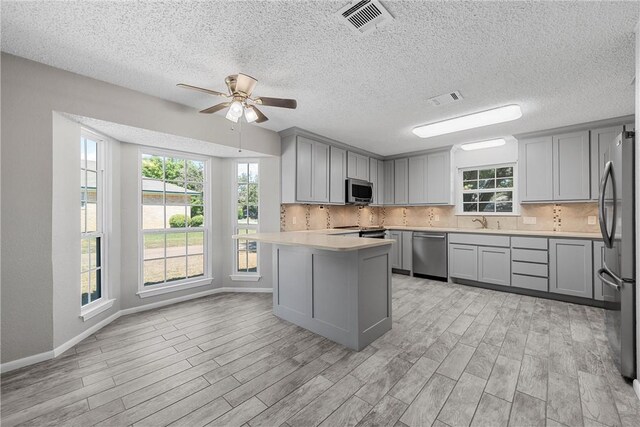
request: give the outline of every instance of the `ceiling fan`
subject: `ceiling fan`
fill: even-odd
[[[293,99],[289,99],[266,97],[262,97],[252,98],[251,95],[258,81],[250,76],[241,73],[227,76],[225,80],[228,90],[228,94],[204,88],[181,83],[177,85],[179,87],[203,92],[211,95],[223,97],[229,100],[200,111],[202,113],[209,114],[214,113],[228,107],[226,118],[237,123],[244,113],[247,123],[261,123],[269,120],[257,107],[258,105],[263,106],[270,106],[293,109],[297,108],[297,101]]]

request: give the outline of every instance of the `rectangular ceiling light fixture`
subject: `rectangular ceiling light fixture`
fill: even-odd
[[[415,135],[422,138],[427,138],[474,128],[515,120],[522,116],[522,112],[519,105],[513,104],[463,116],[416,127],[412,130]]]
[[[469,151],[488,148],[501,146],[506,143],[505,139],[499,138],[500,139],[495,139],[476,142],[462,144],[460,148],[465,151]]]

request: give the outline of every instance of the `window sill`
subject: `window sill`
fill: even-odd
[[[136,294],[141,298],[145,298],[164,294],[198,287],[210,285],[212,284],[213,278],[207,278],[194,281],[169,285],[161,286],[151,286],[147,289],[139,290]]]
[[[113,306],[115,299],[111,299],[109,300],[101,301],[94,305],[90,304],[86,307],[82,308],[81,311],[80,316],[85,322],[90,319],[107,310]]]
[[[232,281],[238,281],[255,282],[259,281],[261,278],[261,276],[257,274],[235,274],[229,276]]]

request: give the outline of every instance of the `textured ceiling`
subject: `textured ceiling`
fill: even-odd
[[[266,155],[242,149],[240,152],[236,147],[225,146],[209,142],[148,130],[76,115],[63,113],[67,117],[85,126],[90,129],[111,137],[119,141],[123,142],[154,147],[165,149],[169,149],[204,155],[219,157],[264,157]]]
[[[347,3],[330,1],[82,2],[2,1],[2,50],[13,54],[198,108],[210,106],[219,100],[174,87],[180,81],[223,91],[225,75],[242,71],[259,79],[256,95],[297,98],[299,107],[295,111],[264,107],[264,112],[272,119],[262,126],[278,131],[296,126],[384,155],[537,130],[634,113],[632,80],[634,75],[633,30],[640,11],[639,2],[454,2],[382,1],[396,21],[365,36],[355,34],[335,17],[334,12]],[[524,117],[514,122],[422,140],[410,133],[413,126],[511,103],[522,105]],[[464,101],[440,107],[429,106],[427,98],[453,90],[461,91]]]

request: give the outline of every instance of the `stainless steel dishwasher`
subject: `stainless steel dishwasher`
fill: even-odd
[[[448,275],[447,238],[447,233],[418,232],[413,232],[413,272],[416,274],[439,278],[446,280]]]

